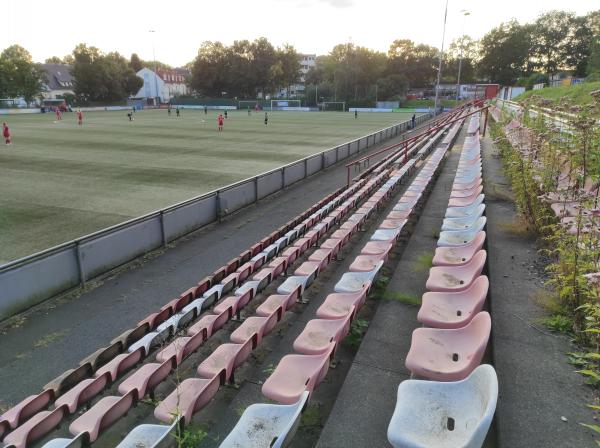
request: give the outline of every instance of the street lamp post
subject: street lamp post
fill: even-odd
[[[463,42],[461,42],[460,56],[459,60],[458,73],[457,82],[456,97],[456,101],[460,100],[459,99],[459,95],[460,83],[462,64],[463,60],[464,42],[464,34],[466,19],[466,17],[470,15],[470,12],[469,12],[465,10],[460,10],[463,15],[463,25],[461,39],[463,39]]]
[[[149,33],[153,34],[152,35],[152,49],[153,53],[154,73],[155,89],[156,93],[155,102],[157,97],[159,102],[160,102],[160,96],[158,91],[157,68],[157,64],[155,54],[155,42],[154,35],[156,31],[154,30],[149,30]]]
[[[439,92],[439,85],[441,80],[442,66],[443,53],[444,49],[445,35],[446,24],[447,18],[448,0],[446,0],[444,17],[443,32],[441,49],[439,55],[439,60],[437,81],[435,89],[434,112],[434,117],[437,113],[437,111]]]

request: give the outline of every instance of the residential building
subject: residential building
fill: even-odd
[[[155,72],[148,68],[144,68],[137,72],[137,76],[141,78],[144,83],[141,88],[135,96],[138,98],[160,98],[160,102],[166,103],[176,96],[188,94],[188,88],[186,84],[187,77],[191,74],[187,69],[180,68],[168,70],[164,70],[160,69]]]
[[[287,89],[282,89],[279,94],[279,97],[285,97],[292,98],[304,93],[305,89],[305,76],[311,68],[316,67],[316,54],[300,54],[299,57],[300,70],[300,74],[299,83],[290,86],[290,92],[287,92]]]
[[[42,64],[43,69],[46,71],[46,82],[44,85],[44,90],[42,94],[44,98],[51,99],[63,98],[65,94],[74,94],[74,81],[70,72],[71,66],[64,64]]]

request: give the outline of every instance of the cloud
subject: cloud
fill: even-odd
[[[350,7],[354,5],[354,0],[319,0],[322,2],[328,4],[333,7],[336,8],[345,8]]]
[[[303,8],[306,7],[313,7],[319,5],[326,5],[330,6],[334,8],[346,8],[354,6],[356,0],[282,0],[291,3],[295,3],[297,7]]]

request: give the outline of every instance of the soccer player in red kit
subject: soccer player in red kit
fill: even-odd
[[[81,125],[82,125],[83,121],[83,115],[81,111],[79,110],[78,109],[77,114],[78,124]]]
[[[224,118],[222,114],[219,114],[218,119],[217,117],[218,125],[218,130],[221,131],[223,130],[224,120]]]
[[[5,142],[6,145],[10,145],[12,144],[10,131],[6,123],[4,122],[2,127],[2,131]]]

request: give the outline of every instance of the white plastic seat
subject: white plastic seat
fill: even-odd
[[[302,286],[301,287],[300,294],[302,294],[307,285],[308,279],[309,281],[309,276],[299,275],[294,275],[288,277],[277,289],[277,294],[289,294],[297,289],[298,285]]]
[[[180,421],[181,417],[177,416],[171,425],[147,424],[142,424],[137,426],[131,431],[127,435],[117,446],[116,448],[155,448],[161,445],[176,428]],[[47,447],[51,448],[55,447]]]
[[[481,204],[476,208],[474,209],[472,214],[463,217],[457,218],[444,218],[441,230],[443,231],[450,230],[464,230],[468,228],[474,224],[483,214],[485,210],[485,204]]]
[[[453,218],[464,217],[472,214],[475,209],[481,204],[483,203],[484,198],[484,194],[480,194],[471,204],[465,206],[449,207],[446,209],[445,218]]]
[[[373,270],[364,272],[348,272],[343,274],[341,278],[336,284],[334,288],[335,292],[339,293],[356,292],[362,289],[364,285],[372,283],[379,270],[385,262],[382,260],[377,264]]]
[[[399,385],[396,406],[388,428],[387,436],[390,443],[396,448],[423,448],[427,447],[444,448],[480,448],[484,441],[495,411],[498,394],[498,383],[496,373],[492,366],[484,364],[476,368],[466,379],[455,382],[442,382],[418,380],[406,380]]]
[[[304,392],[298,402],[290,405],[268,404],[254,404],[246,408],[239,421],[222,443],[219,448],[264,447],[281,448],[287,445],[294,435],[300,420],[300,416],[308,400],[309,392]]]
[[[471,226],[463,230],[448,230],[440,232],[440,235],[437,244],[438,247],[442,247],[459,246],[470,243],[474,239],[478,232],[482,231],[485,227],[486,221],[486,217],[481,217]]]
[[[81,433],[72,439],[64,438],[57,438],[50,440],[41,447],[44,448],[82,448],[85,444],[86,433]],[[152,448],[149,445],[148,448]]]

